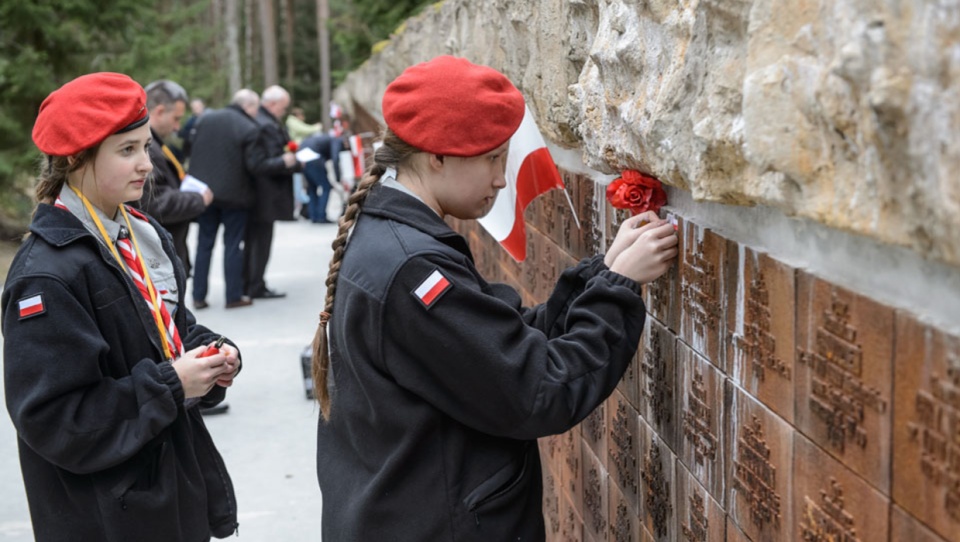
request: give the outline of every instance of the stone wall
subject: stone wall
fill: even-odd
[[[807,0],[649,0],[628,2],[612,0],[533,0],[522,2],[449,0],[431,7],[399,29],[391,42],[349,78],[335,96],[350,109],[362,107],[377,117],[384,86],[407,66],[443,53],[462,56],[503,70],[524,93],[546,138],[556,145],[581,151],[584,164],[607,174],[627,168],[642,169],[690,192],[696,200],[773,206],[789,216],[806,217],[835,229],[861,234],[960,267],[960,3],[955,1]]]
[[[528,305],[544,300],[560,272],[580,258],[605,250],[624,214],[612,211],[603,198],[604,183],[624,167],[645,170],[670,183],[668,209],[679,225],[683,248],[676,269],[644,289],[649,319],[633,365],[612,397],[576,429],[541,440],[548,540],[776,541],[809,540],[960,542],[960,134],[960,2],[745,0],[663,1],[447,0],[410,21],[335,93],[338,101],[366,122],[378,122],[383,87],[407,66],[440,54],[455,54],[503,70],[525,94],[561,170],[581,228],[561,191],[550,191],[527,208],[528,258],[516,263],[474,222],[452,222],[467,239],[484,276],[516,286]]]

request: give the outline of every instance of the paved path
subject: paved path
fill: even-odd
[[[321,495],[315,477],[316,425],[319,411],[314,402],[305,399],[299,359],[302,348],[312,340],[323,300],[324,284],[335,226],[299,222],[277,223],[272,257],[266,274],[269,287],[289,293],[286,299],[256,301],[252,307],[224,310],[222,260],[219,241],[212,265],[210,307],[197,312],[199,322],[230,337],[240,346],[245,367],[228,395],[229,413],[205,419],[231,473],[238,498],[241,539],[248,542],[289,542],[320,540]],[[15,432],[4,408],[0,424],[0,542],[33,541],[17,456]]]

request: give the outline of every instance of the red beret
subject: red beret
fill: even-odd
[[[408,68],[386,88],[382,103],[382,109],[387,126],[401,139],[414,147],[433,154],[466,157],[481,155],[498,147],[510,138],[518,128],[524,116],[525,104],[522,94],[503,74],[491,68],[474,64],[465,59],[448,56],[442,56]]]
[[[140,126],[147,122],[146,95],[143,88],[128,76],[117,73],[102,72],[81,76],[67,83],[49,95],[42,103],[32,133],[33,141],[44,154],[55,156],[69,156],[99,144],[110,135],[123,132]]]

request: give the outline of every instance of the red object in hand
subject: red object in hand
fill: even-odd
[[[295,153],[298,149],[298,144],[294,141],[289,141],[286,145],[286,147],[287,151]]]
[[[221,336],[216,342],[215,344],[207,348],[198,358],[208,357],[219,353],[220,349],[223,345],[225,341],[225,337]]]

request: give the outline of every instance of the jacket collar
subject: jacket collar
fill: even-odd
[[[94,237],[85,227],[79,218],[67,210],[58,208],[50,204],[42,203],[38,206],[30,226],[30,231],[50,244],[58,247],[66,245],[84,236]]]
[[[452,229],[449,225],[424,203],[416,198],[399,190],[384,186],[379,182],[371,190],[363,204],[361,213],[389,219],[409,226],[423,232],[457,250],[473,260],[472,254],[464,238]]]

